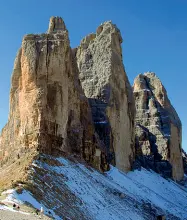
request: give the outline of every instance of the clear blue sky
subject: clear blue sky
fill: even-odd
[[[124,40],[123,45],[123,55],[126,71],[131,82],[132,83],[137,74],[148,71],[154,71],[159,76],[167,90],[170,99],[177,111],[181,119],[183,126],[183,148],[187,151],[187,54],[187,0],[88,0],[44,0],[34,0],[30,1],[24,0],[7,0],[0,3],[0,31],[1,29],[0,39],[0,129],[5,125],[8,116],[10,80],[15,56],[18,49],[20,47],[23,35],[30,33],[41,33],[47,30],[50,16],[62,16],[69,31],[71,43],[72,47],[76,47],[84,36],[95,31],[98,25],[107,20],[112,20],[120,29]]]

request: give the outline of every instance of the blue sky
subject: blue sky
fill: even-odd
[[[154,71],[160,78],[167,90],[170,99],[181,119],[183,126],[183,148],[187,150],[187,66],[187,1],[185,0],[88,0],[55,0],[54,2],[50,0],[34,0],[30,1],[24,0],[8,0],[0,2],[0,27],[1,31],[0,38],[0,95],[0,130],[5,124],[8,117],[10,80],[15,56],[18,49],[20,47],[23,35],[30,33],[41,33],[47,30],[50,16],[62,16],[69,31],[71,44],[72,47],[76,47],[82,38],[89,33],[94,32],[101,23],[107,20],[112,20],[120,29],[124,40],[123,45],[123,56],[125,68],[130,81],[132,83],[137,74],[149,71]]]

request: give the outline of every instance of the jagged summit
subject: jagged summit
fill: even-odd
[[[61,32],[66,30],[66,27],[64,22],[62,18],[57,16],[57,17],[52,16],[50,19],[49,26],[47,33],[51,34],[52,33]]]
[[[98,28],[97,27],[96,33],[98,37],[102,32],[103,35],[103,33],[107,34],[112,33],[119,35],[119,40],[120,38],[119,42],[121,43],[123,42],[122,37],[120,31],[117,26],[118,25],[114,24],[110,19],[110,21],[106,21],[101,24]]]
[[[94,42],[94,40],[96,40],[95,44],[98,40],[100,41],[101,39],[101,43],[103,37],[108,39],[109,44],[111,40],[115,37],[115,38],[119,40],[119,46],[118,46],[120,49],[120,45],[123,41],[120,31],[116,25],[111,22],[113,21],[107,21],[103,23],[97,28],[96,33],[91,33],[89,34],[81,40],[80,47],[83,47],[83,49],[87,49],[88,45]],[[116,47],[118,44],[117,42],[117,44]],[[116,37],[117,35],[117,38]]]
[[[158,78],[156,75],[156,73],[151,71],[147,71],[149,72],[146,72],[142,75],[148,76],[157,77]]]
[[[151,99],[153,99],[155,98],[157,102],[155,105],[155,107],[160,108],[162,107],[167,110],[172,109],[171,112],[169,112],[171,119],[172,123],[173,123],[180,129],[182,125],[181,122],[181,121],[177,113],[169,100],[167,92],[164,86],[158,76],[153,72],[146,72],[142,74],[140,74],[135,78],[133,88],[135,93],[136,92],[143,91],[145,92],[146,91],[151,93]]]

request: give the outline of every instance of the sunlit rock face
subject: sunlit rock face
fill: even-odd
[[[90,107],[87,99],[82,91],[78,77],[78,72],[77,65],[72,58],[72,52],[66,27],[63,20],[58,17],[51,17],[49,26],[48,33],[39,35],[26,35],[23,39],[21,48],[16,56],[12,78],[10,97],[10,110],[8,123],[4,128],[0,140],[0,144],[1,164],[12,161],[20,157],[25,153],[30,151],[35,152],[41,152],[60,155],[62,152],[77,153],[87,161],[99,169],[106,169],[105,164],[101,165],[102,153],[98,149],[96,157],[96,148],[99,148],[99,139],[95,134]]]
[[[107,157],[108,162],[115,164],[120,170],[127,171],[131,169],[131,165],[134,159],[134,121],[135,111],[134,100],[132,90],[125,72],[122,59],[122,47],[121,49],[122,38],[119,30],[115,25],[110,22],[106,22],[99,26],[95,34],[91,34],[85,37],[81,42],[80,46],[76,49],[74,51],[78,66],[79,72],[79,77],[81,84],[86,96],[89,100],[92,109],[92,113],[95,125],[95,128],[98,135],[103,144]]]
[[[166,175],[171,176],[176,180],[182,179],[184,174],[182,159],[181,146],[181,139],[182,131],[181,122],[175,110],[171,104],[168,98],[167,93],[164,87],[158,77],[152,71],[147,73],[141,74],[136,77],[133,87],[136,107],[136,154],[141,159],[141,163],[145,166],[149,164],[150,168],[152,168],[161,173],[165,173]]]

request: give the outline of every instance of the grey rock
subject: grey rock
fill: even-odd
[[[110,22],[106,22],[99,26],[95,34],[92,33],[83,39],[75,54],[79,71],[79,77],[81,84],[86,96],[89,100],[92,110],[92,115],[94,120],[96,132],[97,132],[101,140],[104,144],[108,162],[116,165],[120,169],[124,171],[130,171],[132,163],[134,159],[134,123],[135,111],[133,93],[123,65],[122,56],[122,47],[121,49],[122,38],[119,30],[115,25]]]
[[[62,18],[60,17],[51,17],[50,19],[48,31],[49,34],[54,33],[65,31],[67,31],[65,24]]]
[[[168,98],[167,93],[164,87],[158,77],[152,71],[147,73],[141,74],[136,77],[133,87],[136,106],[136,150],[136,156],[141,162],[145,166],[147,166],[154,170],[167,176],[172,176],[176,180],[182,180],[184,172],[183,168],[181,142],[182,129],[181,122],[175,110],[171,104]]]

